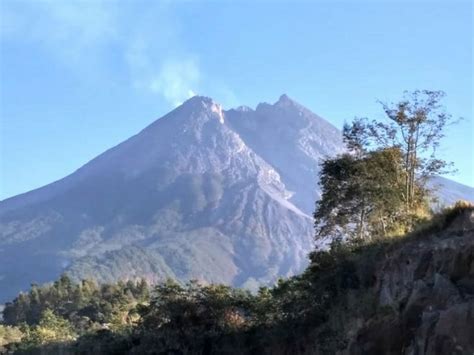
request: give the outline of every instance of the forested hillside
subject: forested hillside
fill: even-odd
[[[474,273],[474,207],[460,204],[455,208],[438,215],[407,236],[380,238],[358,245],[342,244],[327,251],[313,252],[309,268],[301,275],[280,281],[272,288],[260,288],[257,294],[220,285],[202,285],[193,282],[185,285],[170,281],[151,287],[143,281],[100,285],[86,280],[76,285],[65,275],[53,284],[33,287],[7,304],[4,313],[4,325],[0,325],[0,344],[6,352],[28,353],[145,354],[252,354],[333,354],[398,354],[402,353],[465,354],[474,351]]]

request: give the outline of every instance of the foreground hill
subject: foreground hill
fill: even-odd
[[[261,288],[255,296],[246,291],[219,285],[201,286],[193,282],[184,287],[171,281],[157,286],[150,296],[143,282],[98,286],[88,281],[74,286],[65,275],[51,286],[35,287],[26,295],[21,295],[5,307],[5,321],[14,327],[0,327],[7,335],[6,348],[33,353],[92,354],[375,354],[471,354],[474,350],[474,208],[470,206],[459,206],[436,217],[428,224],[408,236],[383,239],[372,236],[372,241],[358,246],[336,245],[328,252],[313,252],[309,267],[302,275],[281,281],[273,288]],[[16,328],[25,321],[30,327]],[[14,344],[22,338],[21,344]]]
[[[312,211],[319,194],[317,179],[321,158],[343,152],[341,132],[325,120],[284,95],[275,104],[258,104],[255,110],[245,107],[225,111],[210,98],[195,97],[124,142],[102,154],[67,177],[44,187],[0,202],[0,304],[34,282],[50,282],[65,270],[76,279],[93,278],[103,282],[144,277],[153,283],[169,277],[185,281],[192,279],[253,288],[302,271],[307,264],[307,253],[313,249]],[[461,193],[445,193],[446,201],[451,202],[473,189],[467,188]]]

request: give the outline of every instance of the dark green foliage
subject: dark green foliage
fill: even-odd
[[[384,236],[392,232],[394,226],[401,222],[402,210],[404,203],[403,195],[402,160],[401,152],[395,148],[370,152],[358,155],[345,154],[335,158],[326,160],[322,164],[322,169],[320,175],[320,182],[322,189],[322,197],[314,214],[317,238],[325,238],[329,237],[333,239],[344,238],[364,240],[368,236],[380,235]]]
[[[194,282],[182,286],[171,280],[156,287],[148,307],[143,307],[140,313],[142,318],[137,330],[143,336],[143,340],[148,345],[142,350],[144,351],[151,346],[155,348],[173,349],[188,353],[205,348],[210,348],[222,337],[241,330],[248,325],[251,317],[250,308],[252,297],[248,291],[236,289],[221,285],[202,286]]]
[[[14,325],[25,323],[31,326],[39,324],[42,314],[47,310],[51,310],[54,314],[72,322],[79,333],[88,328],[93,324],[114,323],[122,315],[129,311],[132,306],[138,303],[147,301],[149,296],[149,288],[145,280],[135,282],[129,281],[124,283],[97,285],[94,281],[86,280],[74,285],[67,275],[62,275],[60,279],[51,285],[38,286],[32,285],[30,292],[26,294],[22,293],[11,302],[7,303],[3,312],[3,320],[5,324]]]
[[[452,121],[452,117],[445,112],[439,101],[445,96],[442,92],[424,90],[406,94],[402,100],[395,104],[381,104],[388,120],[380,121],[356,118],[351,125],[345,124],[343,132],[344,140],[350,153],[323,162],[320,177],[322,197],[314,214],[316,230],[316,238],[364,240],[381,236],[403,234],[409,231],[429,214],[427,181],[432,175],[444,173],[450,164],[436,157],[436,151],[444,134],[445,126]]]
[[[27,327],[23,326],[23,330],[25,334],[22,340],[21,348],[27,348],[37,347],[48,344],[57,343],[64,343],[74,341],[77,335],[74,330],[72,324],[67,320],[57,315],[50,309],[46,309],[41,315],[40,319],[37,325],[33,327]]]

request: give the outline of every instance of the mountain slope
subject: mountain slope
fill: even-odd
[[[440,176],[434,176],[430,181],[429,185],[435,192],[437,199],[437,205],[440,206],[452,205],[454,203],[459,200],[464,200],[474,202],[474,188],[471,187]]]
[[[286,95],[282,95],[274,105],[263,103],[258,105],[255,111],[250,109],[230,110],[227,114],[228,121],[250,147],[272,165],[280,175],[286,186],[292,193],[290,200],[307,214],[312,214],[316,200],[320,197],[317,185],[317,175],[321,159],[340,153],[344,151],[341,132],[328,122],[292,100]]]
[[[48,282],[65,270],[76,278],[92,277],[104,281],[145,276],[153,282],[169,277],[183,280],[196,279],[254,288],[259,284],[273,282],[280,276],[288,276],[301,271],[307,263],[307,254],[312,248],[312,213],[315,201],[319,196],[317,181],[320,159],[344,151],[341,132],[329,123],[283,94],[275,104],[262,103],[254,110],[244,107],[225,111],[208,97],[194,97],[126,141],[100,155],[67,177],[41,188],[0,202],[0,302],[10,298],[33,282]],[[440,191],[443,201],[451,201],[474,191],[470,188],[454,193],[447,181]]]
[[[43,188],[2,202],[0,212],[0,258],[5,261],[0,266],[0,299],[8,298],[30,283],[48,281],[65,269],[77,277],[94,277],[104,281],[114,278],[131,278],[143,275],[154,281],[170,276],[185,280],[192,278],[250,287],[275,280],[279,275],[289,275],[301,270],[306,265],[306,254],[311,245],[312,219],[287,200],[291,195],[274,169],[248,146],[224,121],[225,112],[210,99],[195,97],[125,142],[99,156],[68,177]]]

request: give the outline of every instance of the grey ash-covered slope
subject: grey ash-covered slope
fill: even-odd
[[[298,272],[306,265],[306,255],[312,244],[312,221],[310,215],[317,194],[315,177],[318,157],[342,148],[340,133],[327,122],[283,96],[275,105],[262,104],[254,111],[237,110],[225,111],[210,99],[202,97],[193,98],[126,141],[102,154],[69,176],[45,187],[2,201],[0,209],[0,300],[8,299],[31,283],[49,281],[65,270],[77,277],[93,277],[103,281],[144,276],[155,281],[165,278],[196,279],[250,287]],[[308,169],[298,177],[297,170]],[[258,135],[266,143],[259,144]]]
[[[255,111],[248,108],[242,108],[228,111],[226,115],[228,123],[242,137],[248,145],[277,170],[286,186],[293,194],[290,200],[307,214],[312,214],[315,206],[315,200],[319,198],[319,190],[316,185],[320,162],[322,158],[333,156],[344,151],[341,134],[339,130],[328,122],[292,100],[286,95],[282,95],[278,101],[273,105],[262,103],[258,105]]]
[[[255,110],[244,107],[225,111],[208,97],[194,97],[126,141],[107,151],[65,178],[44,187],[0,202],[0,303],[11,298],[34,282],[45,282],[55,279],[64,270],[77,278],[91,277],[103,281],[141,277],[156,281],[170,277],[183,280],[196,279],[252,288],[301,271],[307,264],[307,254],[312,248],[312,212],[319,193],[317,185],[318,164],[321,158],[343,152],[341,132],[324,120],[284,95],[274,104],[259,104]],[[453,198],[454,194],[444,193],[447,198]]]

